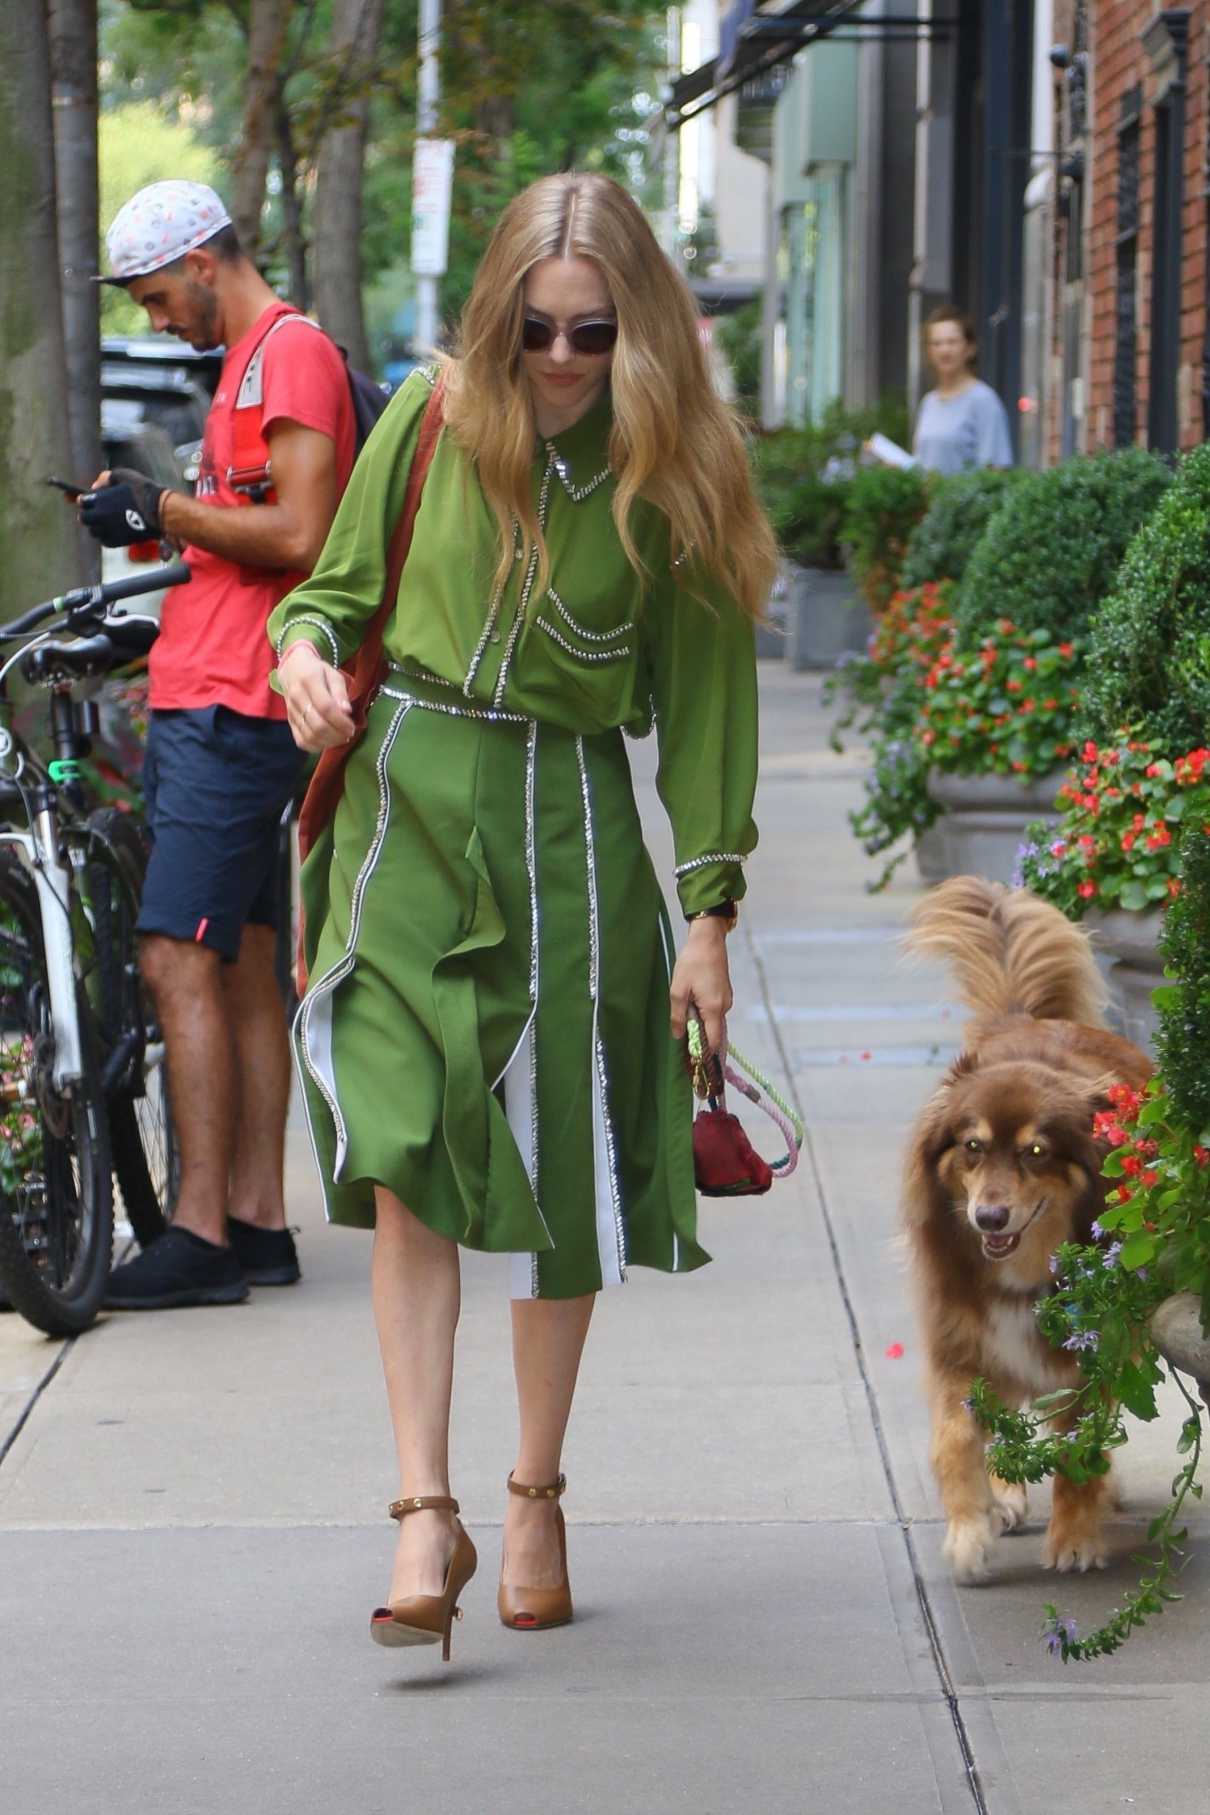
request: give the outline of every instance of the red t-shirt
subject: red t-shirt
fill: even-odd
[[[266,636],[266,619],[277,604],[304,576],[265,568],[256,570],[189,544],[182,555],[193,573],[190,585],[168,592],[163,602],[160,633],[150,655],[150,704],[154,709],[195,708],[221,704],[248,716],[284,719],[284,701],[268,686],[274,658]],[[332,340],[309,324],[277,328],[264,344],[261,359],[262,432],[286,420],[327,435],[335,443],[340,491],[347,483],[355,456],[355,422],[345,362]],[[196,495],[199,501],[218,508],[259,508],[229,486],[235,406],[248,367],[273,320],[296,312],[287,304],[272,305],[225,355],[217,391],[207,419]]]

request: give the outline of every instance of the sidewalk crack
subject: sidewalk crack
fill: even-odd
[[[750,926],[742,919],[740,925],[755,969],[771,1035],[791,1097],[805,1125],[804,1152],[815,1187],[841,1301],[850,1332],[855,1361],[865,1395],[884,1478],[904,1547],[932,1659],[963,1763],[974,1809],[981,1815],[990,1814],[958,1694],[947,1659],[908,1518],[899,1494],[876,1394],[866,1361],[865,1351],[814,1142],[774,1008],[765,965]]]

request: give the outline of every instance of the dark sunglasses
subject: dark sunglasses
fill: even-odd
[[[576,353],[587,356],[601,356],[613,350],[618,339],[618,323],[611,319],[601,319],[581,322],[567,330],[567,337]],[[546,321],[529,315],[523,320],[522,341],[523,349],[528,352],[544,351],[550,348],[556,336],[556,328]]]

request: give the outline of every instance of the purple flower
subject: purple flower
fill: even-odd
[[[1099,1331],[1086,1329],[1077,1331],[1067,1338],[1062,1345],[1065,1350],[1074,1351],[1081,1351],[1095,1348],[1099,1341]]]
[[[1095,1242],[1103,1239],[1105,1232],[1100,1224],[1098,1220],[1094,1220],[1091,1226],[1091,1234]]]
[[[1113,1268],[1117,1263],[1122,1247],[1122,1243],[1114,1241],[1107,1249],[1102,1260],[1102,1267],[1109,1269]]]
[[[1065,1643],[1069,1645],[1076,1641],[1078,1630],[1076,1621],[1072,1617],[1056,1617],[1044,1631],[1043,1636],[1049,1652],[1051,1656],[1059,1655]]]
[[[1049,1271],[1053,1277],[1058,1274],[1059,1268],[1059,1258],[1057,1254],[1052,1254],[1048,1262]]]

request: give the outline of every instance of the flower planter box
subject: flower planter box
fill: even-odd
[[[1146,1050],[1150,1046],[1158,1027],[1158,1015],[1151,1001],[1151,992],[1164,981],[1159,939],[1162,926],[1162,909],[1154,908],[1142,911],[1093,910],[1084,917],[1084,924],[1093,934],[1099,957],[1110,961],[1109,980],[1117,1013],[1115,1017],[1124,1035]]]
[[[785,656],[795,670],[829,670],[843,654],[865,652],[872,627],[872,616],[846,573],[798,567],[791,563],[788,567]]]
[[[933,830],[940,835],[944,859],[944,875],[975,874],[1008,884],[1013,881],[1026,824],[1040,818],[1054,825],[1059,816],[1052,806],[1065,774],[1061,771],[1023,782],[1004,775],[963,776],[934,771],[928,781],[928,793],[945,811]]]
[[[1210,1391],[1210,1339],[1202,1331],[1199,1299],[1194,1293],[1184,1292],[1166,1299],[1156,1310],[1151,1321],[1151,1332],[1161,1353],[1171,1366],[1193,1377],[1197,1381],[1203,1400]]]
[[[918,874],[926,886],[941,882],[949,873],[946,866],[946,848],[940,822],[930,827],[915,839],[913,852]]]

